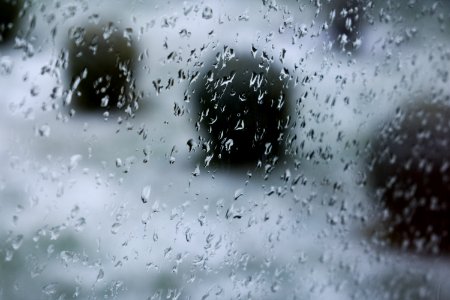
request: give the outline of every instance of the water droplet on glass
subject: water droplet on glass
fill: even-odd
[[[4,57],[0,57],[0,75],[7,75],[11,74],[14,65],[13,61],[10,57],[6,56],[2,56]]]
[[[30,274],[31,278],[35,278],[40,275],[41,275],[44,270],[45,270],[46,266],[45,264],[40,265],[39,263],[39,265],[35,265],[30,272]]]
[[[75,169],[78,165],[78,164],[81,160],[82,159],[82,155],[78,154],[71,156],[70,161],[69,167],[69,171],[71,171]]]
[[[213,15],[213,12],[211,8],[209,7],[205,7],[203,11],[202,16],[205,19],[211,19]]]
[[[225,145],[226,151],[230,152],[231,148],[234,144],[234,143],[233,139],[228,139],[225,143]]]
[[[194,140],[193,139],[189,139],[187,142],[188,148],[190,153],[196,146],[197,146]]]
[[[190,242],[192,237],[192,234],[189,227],[185,232],[185,237],[187,242]]]
[[[98,274],[97,277],[97,281],[101,281],[104,277],[104,273],[103,269],[100,269]]]
[[[271,291],[274,293],[276,293],[278,290],[279,292],[280,286],[278,282],[274,282],[271,287]]]
[[[85,218],[82,217],[78,219],[74,225],[75,231],[77,231],[78,232],[83,230],[86,224],[86,222]]]
[[[45,125],[40,126],[37,131],[39,135],[39,136],[43,137],[47,137],[51,135],[50,134],[51,129],[49,125],[47,124],[43,124]]]
[[[103,38],[106,40],[108,40],[111,36],[113,33],[115,29],[114,25],[111,21],[105,28],[103,34]]]
[[[61,233],[61,230],[65,228],[64,226],[54,226],[56,227],[52,227],[49,231],[50,235],[50,240],[57,240],[59,237]]]
[[[234,194],[234,200],[236,200],[244,194],[244,193],[243,189],[237,189]]]
[[[101,101],[100,106],[103,107],[107,107],[109,103],[109,96],[103,96],[105,97],[101,98]]]
[[[172,247],[169,247],[165,249],[164,252],[164,257],[166,258],[170,255],[172,251]]]
[[[148,185],[146,186],[142,189],[141,198],[141,199],[143,203],[147,203],[149,201],[151,193],[151,187],[152,186]]]
[[[195,169],[192,173],[192,175],[196,177],[200,175],[200,171],[199,166],[198,164]]]
[[[56,293],[57,291],[57,283],[49,283],[42,288],[42,292],[47,295],[52,295]]]
[[[75,205],[71,211],[71,215],[70,213],[71,218],[75,218],[75,216],[79,213],[80,209],[78,205]]]
[[[69,263],[74,263],[78,261],[78,257],[76,253],[72,251],[63,251],[60,253],[60,257],[63,262],[67,265]]]
[[[113,234],[117,234],[121,226],[121,225],[122,224],[117,222],[113,224],[111,229],[111,233]]]
[[[47,254],[50,256],[53,252],[54,254],[55,248],[54,244],[50,244],[47,248]]]
[[[282,179],[283,179],[287,182],[289,181],[291,177],[291,173],[289,169],[286,169],[283,176],[282,175]]]
[[[12,242],[11,245],[14,250],[18,250],[21,246],[22,245],[24,236],[22,234],[18,235]]]
[[[123,166],[123,163],[121,159],[119,158],[117,158],[115,162],[117,168],[119,168]]]
[[[13,251],[9,250],[11,249],[6,249],[5,257],[5,261],[8,262],[12,260],[13,256]]]
[[[33,97],[38,96],[40,92],[40,88],[37,86],[33,86],[30,91],[30,93]]]

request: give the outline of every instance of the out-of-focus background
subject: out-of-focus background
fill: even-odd
[[[1,0],[0,5],[0,195],[0,299],[450,299],[448,280],[450,265],[450,82],[450,4],[446,1],[319,0],[315,1],[66,1]]]

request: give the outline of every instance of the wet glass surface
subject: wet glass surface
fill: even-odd
[[[0,0],[0,157],[4,163],[0,171],[0,299],[434,299],[449,299],[450,205],[450,84],[450,5],[445,1],[367,1],[361,0],[287,1],[112,1]]]

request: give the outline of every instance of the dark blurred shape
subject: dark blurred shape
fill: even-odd
[[[360,40],[364,23],[362,21],[364,6],[367,1],[363,0],[336,0],[326,5],[328,6],[327,10],[330,14],[329,16],[332,21],[329,33],[335,47],[347,51],[352,51],[358,49],[360,45]]]
[[[277,65],[265,58],[250,56],[250,49],[248,54],[235,53],[233,49],[228,48],[216,55],[215,59],[207,61],[203,66],[195,89],[194,98],[200,118],[198,123],[208,135],[203,146],[212,162],[222,164],[239,165],[252,164],[256,166],[257,162],[273,164],[279,156],[283,154],[284,135],[286,127],[289,123],[287,77]]]
[[[378,194],[384,212],[382,217],[384,229],[376,233],[378,237],[392,245],[419,252],[430,253],[449,252],[450,248],[450,110],[449,104],[433,103],[421,103],[397,111],[396,117],[384,126],[379,134],[374,137],[371,181]]]
[[[13,38],[14,35],[18,28],[19,19],[19,15],[21,10],[23,6],[22,0],[0,0],[0,43],[6,42]]]
[[[71,81],[71,89],[73,93],[70,106],[85,111],[102,111],[126,108],[135,98],[133,93],[135,82],[133,74],[137,57],[136,50],[127,32],[117,28],[112,22],[105,25],[89,25],[85,28],[81,27],[74,28],[70,34],[69,44],[68,48],[69,52],[68,61],[68,74]]]

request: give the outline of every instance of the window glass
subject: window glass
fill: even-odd
[[[450,241],[450,4],[446,1],[319,0],[315,1],[272,0],[230,1],[0,0],[0,157],[4,164],[0,170],[0,299],[449,299]]]

